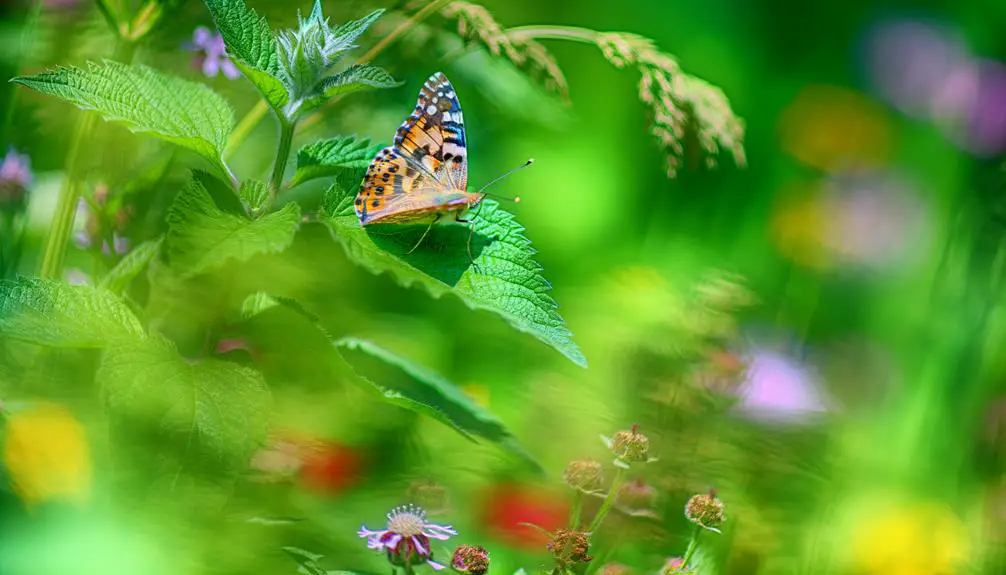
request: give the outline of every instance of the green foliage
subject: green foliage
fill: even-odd
[[[336,342],[337,347],[350,352],[345,356],[356,371],[377,387],[389,402],[427,415],[453,428],[470,439],[474,436],[483,438],[502,447],[532,465],[538,472],[542,471],[540,465],[522,448],[517,440],[497,418],[466,395],[454,384],[435,373],[381,348],[370,342],[354,338],[346,338]],[[373,370],[385,376],[378,378],[373,376],[366,368],[367,362],[352,362],[360,353],[372,360],[376,360],[390,370]]]
[[[246,5],[243,0],[204,0],[217,28],[223,37],[229,53],[238,67],[263,95],[268,103],[275,109],[280,109],[288,102],[289,96],[281,80],[276,39],[267,21]]]
[[[356,187],[362,176],[358,173],[352,176],[340,176],[326,194],[325,220],[335,237],[343,244],[349,257],[373,273],[389,272],[403,287],[417,283],[435,297],[453,293],[471,308],[491,311],[505,318],[513,327],[530,334],[556,349],[576,364],[586,368],[586,360],[573,340],[549,293],[551,286],[542,274],[542,268],[533,258],[535,251],[512,215],[503,210],[496,202],[486,199],[474,215],[474,233],[471,237],[471,252],[478,271],[470,263],[466,248],[470,234],[466,225],[434,226],[417,249],[409,253],[427,226],[379,225],[361,227],[352,206]]]
[[[135,247],[114,267],[99,281],[99,287],[106,289],[113,293],[119,294],[123,292],[132,280],[144,270],[150,262],[160,254],[163,238],[157,239],[145,242]]]
[[[270,196],[268,186],[265,182],[254,180],[247,180],[241,183],[239,194],[248,212],[254,216],[256,216],[263,212],[268,206]]]
[[[6,338],[55,347],[101,348],[141,337],[144,330],[131,311],[112,292],[87,286],[72,286],[60,281],[35,279],[0,280],[0,333]]]
[[[206,86],[163,74],[143,65],[130,66],[107,60],[101,65],[88,63],[87,68],[63,67],[33,76],[14,77],[14,82],[67,101],[82,109],[98,112],[104,119],[122,124],[132,131],[146,133],[194,151],[218,166],[223,167],[221,156],[227,138],[234,124],[233,112],[225,100]]]
[[[238,66],[260,91],[273,109],[284,116],[287,121],[294,121],[329,98],[337,95],[366,89],[392,87],[398,85],[384,70],[370,66],[353,66],[339,74],[329,77],[335,66],[347,52],[356,47],[355,41],[382,15],[383,10],[377,10],[358,20],[351,21],[332,28],[322,13],[321,2],[316,2],[308,19],[298,15],[298,28],[283,30],[274,35],[265,20],[241,0],[206,0],[206,4]]]
[[[300,224],[300,208],[295,202],[287,204],[277,211],[253,220],[243,216],[225,212],[216,205],[206,188],[199,180],[193,180],[177,196],[168,214],[167,252],[170,264],[187,276],[192,276],[214,270],[229,261],[245,262],[257,254],[281,252],[290,245]]]
[[[328,99],[370,89],[379,89],[395,87],[401,84],[393,79],[391,75],[382,69],[371,65],[358,64],[349,67],[345,71],[326,78],[320,82],[314,97],[306,100],[301,111],[306,112],[312,110]]]
[[[342,136],[316,142],[302,147],[297,154],[297,169],[290,183],[290,188],[313,179],[337,175],[342,172],[349,170],[353,173],[358,170],[365,169],[376,154],[383,146],[379,144],[371,144],[370,139],[358,139],[352,136]]]
[[[264,440],[270,415],[271,402],[269,390],[258,372],[234,363],[210,359],[191,361],[179,355],[172,343],[157,335],[106,350],[96,377],[113,424],[113,442],[129,442],[141,437],[147,439],[145,456],[157,462],[159,488],[174,490],[180,476],[212,470],[217,478],[232,478],[245,469],[254,449]]]

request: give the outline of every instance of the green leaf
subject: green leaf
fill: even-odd
[[[246,5],[243,0],[204,0],[212,16],[215,24],[222,35],[229,54],[244,74],[260,91],[271,106],[277,110],[282,108],[288,102],[288,93],[281,80],[278,51],[276,39],[266,20]]]
[[[383,69],[378,67],[364,64],[356,64],[339,73],[325,79],[321,82],[320,91],[326,99],[365,90],[396,87],[403,83],[395,81],[391,75]]]
[[[302,147],[297,154],[297,169],[289,185],[292,187],[313,179],[332,176],[346,170],[355,170],[365,169],[383,146],[379,144],[372,144],[369,139],[358,139],[354,136],[342,136],[316,142]]]
[[[206,189],[200,182],[193,180],[177,196],[168,213],[167,245],[169,262],[189,276],[201,274],[217,268],[231,260],[244,262],[259,254],[282,252],[291,244],[300,224],[300,211],[298,205],[290,202],[277,211],[265,215],[255,220],[222,211],[214,203]]]
[[[523,448],[506,427],[487,410],[477,404],[454,384],[435,373],[381,348],[370,342],[353,338],[345,338],[335,343],[337,347],[350,353],[343,355],[354,369],[382,392],[387,399],[404,407],[426,414],[449,426],[470,439],[477,436],[499,445],[532,465],[540,473],[541,467]],[[357,352],[390,368],[392,373],[379,378],[363,373],[366,362],[352,361],[359,356]]]
[[[473,235],[465,225],[435,225],[416,249],[409,253],[426,229],[427,225],[378,224],[362,227],[354,211],[353,200],[362,175],[358,174],[340,175],[327,193],[325,203],[325,221],[335,237],[343,244],[349,257],[373,273],[389,272],[403,287],[418,283],[436,298],[449,293],[458,297],[471,308],[491,311],[501,316],[517,329],[530,334],[556,349],[576,364],[585,367],[587,363],[560,315],[550,293],[551,286],[542,275],[542,268],[533,258],[535,251],[518,223],[494,201],[487,199],[470,216],[475,222]],[[466,250],[470,238],[472,256],[481,273],[473,270]]]
[[[284,552],[297,562],[301,569],[301,572],[311,575],[326,575],[326,570],[318,566],[317,562],[325,556],[313,553],[299,548],[286,546],[282,548]]]
[[[265,438],[271,407],[270,393],[260,373],[230,362],[209,359],[192,361],[180,356],[170,342],[159,336],[151,336],[145,340],[108,348],[105,352],[96,376],[113,426],[113,444],[120,449],[143,449],[144,463],[157,471],[156,478],[169,491],[173,490],[181,477],[209,473],[216,477],[233,477],[246,469],[252,454]]]
[[[264,182],[256,180],[245,180],[241,185],[239,192],[240,196],[253,216],[260,214],[268,204],[270,195],[268,185]]]
[[[144,270],[151,260],[159,254],[163,239],[159,238],[145,242],[134,248],[107,274],[101,279],[99,286],[117,294],[122,293],[133,279]]]
[[[122,124],[133,132],[146,133],[194,151],[222,168],[221,154],[234,123],[233,111],[225,100],[205,85],[162,74],[148,67],[139,65],[128,66],[114,61],[105,61],[102,65],[88,63],[87,68],[63,67],[33,76],[13,78],[13,82],[65,100],[82,109],[98,112],[104,119]]]
[[[363,17],[357,20],[347,22],[331,30],[331,34],[335,37],[341,50],[349,50],[356,47],[355,41],[384,13],[385,9],[378,9]]]
[[[54,280],[30,279],[0,280],[0,334],[6,338],[55,347],[101,348],[123,341],[132,341],[145,335],[141,324],[125,304],[109,291],[88,286],[73,286]]]

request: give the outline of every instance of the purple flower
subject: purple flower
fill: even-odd
[[[387,516],[387,528],[379,531],[370,530],[362,525],[357,535],[367,538],[369,548],[386,550],[389,562],[397,566],[426,563],[436,570],[444,569],[444,565],[433,561],[430,539],[446,540],[458,533],[450,526],[444,526],[426,522],[426,512],[413,504],[394,508]]]
[[[200,26],[195,29],[192,42],[184,45],[184,49],[198,53],[194,64],[201,68],[204,74],[209,77],[216,77],[221,70],[228,79],[235,79],[240,76],[240,72],[226,53],[226,47],[222,35],[214,32],[207,28]]]
[[[0,165],[0,185],[15,184],[19,186],[23,189],[29,188],[33,181],[33,176],[30,165],[30,159],[28,155],[19,154],[11,147]]]
[[[129,251],[130,245],[130,240],[127,238],[122,236],[117,232],[113,232],[113,245],[111,249],[107,241],[102,241],[102,253],[110,256],[113,248],[116,255],[123,255]]]
[[[737,393],[740,401],[738,408],[741,412],[756,419],[780,422],[796,422],[813,413],[827,411],[826,399],[818,385],[817,379],[812,369],[794,358],[779,352],[767,349],[757,349],[748,355],[746,371],[743,382]]]
[[[24,206],[27,188],[31,186],[33,178],[30,167],[30,158],[26,155],[19,154],[11,147],[0,165],[0,210],[14,209],[18,210]]]

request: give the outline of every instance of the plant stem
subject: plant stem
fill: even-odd
[[[570,523],[569,528],[576,531],[579,527],[582,507],[582,493],[579,489],[575,489],[574,498],[571,513]]]
[[[587,530],[587,531],[593,534],[600,525],[614,503],[624,482],[625,471],[623,467],[618,467],[610,488],[602,504]]]
[[[84,112],[79,118],[73,134],[66,161],[65,176],[60,192],[56,210],[50,228],[39,273],[40,277],[50,279],[58,277],[61,271],[76,212],[76,208],[81,192],[80,172],[81,162],[81,153],[85,143],[90,140],[98,119],[94,113]],[[135,55],[136,43],[119,38],[112,58],[126,64],[130,63]]]
[[[268,111],[268,106],[265,100],[260,100],[242,119],[231,134],[229,138],[225,149],[224,158],[229,159],[235,151],[262,119]]]
[[[357,63],[363,64],[371,61],[388,47],[407,33],[416,25],[424,20],[451,2],[453,0],[434,0],[418,11],[392,31],[357,60]]]
[[[506,30],[506,35],[516,39],[555,39],[573,41],[590,44],[596,44],[599,35],[597,31],[579,27],[555,25],[557,26],[523,26],[510,28]]]
[[[296,126],[296,122],[279,117],[280,131],[280,137],[277,152],[270,183],[270,206],[271,206],[279,189],[280,189],[285,170],[289,157],[294,133]]]
[[[698,539],[702,528],[697,524],[694,529],[692,537],[690,541],[682,562],[682,566],[687,567],[692,557],[698,546]]]

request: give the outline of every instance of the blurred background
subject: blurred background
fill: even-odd
[[[110,478],[106,431],[85,358],[69,353],[43,367],[19,364],[18,347],[5,345],[0,387],[7,441],[49,446],[63,464],[36,494],[0,490],[0,573],[294,573],[298,566],[280,550],[291,545],[320,554],[326,568],[386,574],[387,562],[355,536],[361,523],[378,528],[389,508],[411,500],[493,553],[492,573],[534,572],[549,564],[545,540],[521,521],[556,529],[566,521],[572,499],[561,473],[571,459],[612,459],[599,437],[638,424],[658,461],[631,471],[634,488],[596,536],[591,571],[615,563],[648,574],[683,552],[692,531],[682,513],[687,497],[714,487],[727,508],[723,535],[705,537],[706,574],[930,574],[1006,572],[1006,364],[1002,300],[1006,251],[1006,4],[997,2],[834,2],[642,0],[485,0],[482,4],[503,27],[561,25],[647,37],[684,72],[721,89],[744,126],[743,154],[721,150],[711,168],[693,131],[672,179],[633,65],[615,67],[595,45],[541,39],[562,69],[570,100],[476,42],[462,43],[456,20],[438,14],[376,58],[403,86],[346,98],[297,135],[294,147],[326,137],[352,133],[389,143],[426,77],[440,69],[452,80],[464,107],[473,184],[480,184],[533,156],[536,165],[496,186],[495,193],[523,197],[511,210],[532,240],[561,312],[590,365],[585,370],[499,319],[355,267],[321,225],[305,223],[292,249],[235,272],[238,281],[295,296],[334,336],[361,336],[446,376],[501,419],[545,470],[543,476],[491,445],[471,442],[435,421],[368,399],[360,391],[319,377],[310,344],[264,325],[216,351],[265,371],[275,398],[269,439],[236,486],[195,479],[181,498],[118,489]],[[208,169],[195,155],[103,123],[84,154],[85,195],[94,202],[80,212],[66,280],[86,283],[139,243],[162,233],[164,212],[193,169]],[[35,273],[55,207],[77,109],[5,82],[0,85],[0,202],[24,188],[24,241],[18,261],[4,255],[6,277]],[[0,76],[6,78],[113,56],[114,36],[92,1],[2,3]],[[214,25],[203,3],[182,0],[139,47],[134,61],[211,85],[231,102],[239,120],[258,102],[254,88],[223,65],[208,67],[195,29]],[[385,6],[390,10],[360,42],[365,50],[423,4],[325,1],[325,13],[337,23]],[[239,177],[265,178],[276,144],[274,121],[265,117],[230,160]],[[159,325],[185,349],[186,324],[208,311],[202,300],[158,303]],[[276,29],[293,26],[308,3],[249,1]],[[327,183],[319,179],[292,192],[308,213],[318,206]]]

